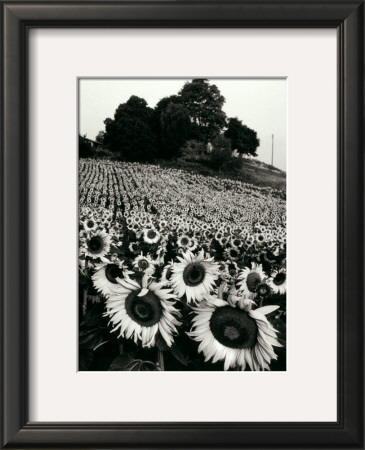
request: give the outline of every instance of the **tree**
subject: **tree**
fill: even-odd
[[[179,96],[175,95],[170,96],[162,98],[156,105],[152,112],[150,122],[152,131],[156,137],[156,145],[159,150],[157,156],[160,157],[165,157],[164,145],[162,141],[161,126],[161,118],[162,114],[170,104],[179,104],[181,100]]]
[[[162,113],[171,103],[176,105],[177,104],[181,104],[181,97],[177,95],[170,95],[172,96],[162,98],[156,105],[154,109],[154,113],[152,114],[156,114],[159,119]]]
[[[136,161],[149,160],[154,158],[156,154],[156,138],[151,128],[151,123],[152,109],[147,106],[147,102],[143,99],[136,96],[131,96],[127,102],[119,105],[114,115],[114,120],[109,118],[104,121],[105,125],[104,143],[108,149],[115,153],[118,153],[122,159]]]
[[[231,140],[232,148],[233,150],[237,149],[238,152],[242,154],[250,154],[257,157],[256,151],[260,143],[256,132],[245,125],[237,118],[229,118],[227,130],[225,131],[224,135]]]
[[[184,106],[177,104],[169,103],[167,107],[162,111],[160,119],[161,137],[161,141],[163,148],[163,156],[168,157],[173,157],[179,154],[180,149],[189,137],[190,127],[190,119],[188,111]]]
[[[99,130],[99,132],[95,138],[95,141],[99,143],[102,147],[104,144],[104,142],[105,132],[101,130],[100,132]]]
[[[212,85],[205,79],[194,79],[190,82],[186,82],[179,94],[181,98],[181,102],[189,112],[191,122],[196,135],[191,137],[206,142],[210,139],[214,139],[224,127],[226,123],[226,114],[221,110],[225,100],[216,85]]]

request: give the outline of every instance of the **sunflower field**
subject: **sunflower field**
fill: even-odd
[[[259,371],[263,370],[282,371],[286,369],[286,191],[251,185],[235,179],[201,175],[180,169],[163,168],[158,165],[90,159],[79,159],[79,370],[210,371],[233,370]]]

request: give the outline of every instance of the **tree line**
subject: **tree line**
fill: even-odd
[[[145,99],[132,95],[127,102],[119,105],[115,112],[113,119],[109,118],[104,120],[105,130],[99,132],[95,139],[100,144],[100,148],[112,153],[118,159],[132,161],[145,161],[157,159],[169,159],[179,157],[183,146],[189,141],[194,141],[206,145],[210,141],[214,147],[219,147],[242,154],[257,156],[256,152],[259,142],[256,132],[245,125],[237,117],[228,118],[223,110],[225,99],[216,85],[212,84],[206,79],[194,79],[190,82],[186,82],[178,94],[163,98],[157,104],[154,108],[150,108]],[[79,136],[79,149],[80,157],[90,156],[95,150],[91,143],[84,137]]]

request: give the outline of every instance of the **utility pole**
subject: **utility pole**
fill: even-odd
[[[272,134],[272,155],[271,164],[273,167],[273,161],[274,145],[274,134]]]

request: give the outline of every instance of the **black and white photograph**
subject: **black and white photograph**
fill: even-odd
[[[287,282],[286,251],[287,79],[281,78],[78,78],[79,221],[78,225],[79,247],[78,263],[79,295],[79,371],[286,371]]]

